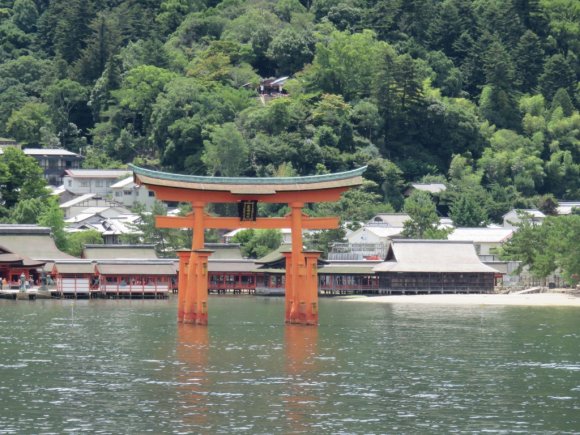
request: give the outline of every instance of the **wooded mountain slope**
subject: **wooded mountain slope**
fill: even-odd
[[[580,3],[576,0],[228,0],[224,1],[198,0],[0,0],[0,136],[11,137],[30,147],[61,147],[87,155],[85,167],[113,167],[130,163],[180,173],[232,176],[304,175],[345,170],[368,164],[368,186],[347,196],[333,209],[347,218],[363,218],[378,210],[401,209],[403,189],[409,181],[445,181],[449,187],[441,202],[457,217],[478,210],[465,224],[476,225],[496,219],[513,206],[529,207],[548,194],[561,199],[580,199]],[[290,76],[285,87],[289,95],[262,104],[255,92],[261,78]]]

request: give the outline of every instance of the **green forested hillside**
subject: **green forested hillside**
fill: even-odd
[[[129,163],[188,174],[266,176],[325,173],[369,165],[367,186],[349,194],[335,207],[344,217],[363,218],[377,210],[402,207],[402,192],[409,181],[445,180],[449,187],[441,202],[458,216],[475,205],[482,211],[469,225],[497,219],[513,206],[527,207],[549,194],[561,199],[580,199],[580,2],[576,0],[204,0],[0,0],[0,137],[12,137],[28,147],[61,147],[87,155],[86,167],[112,167]],[[289,95],[262,104],[255,90],[261,78],[291,76],[285,87]]]

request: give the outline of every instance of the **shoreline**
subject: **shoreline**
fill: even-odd
[[[346,298],[345,300],[351,302],[406,304],[450,305],[495,305],[518,306],[553,306],[580,307],[580,297],[562,293],[535,293],[533,294],[458,294],[414,295],[363,296]]]

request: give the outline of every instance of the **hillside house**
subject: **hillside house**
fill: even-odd
[[[125,214],[130,212],[128,209],[109,199],[93,193],[75,197],[68,201],[61,204],[60,208],[63,212],[66,220],[73,218],[80,214],[94,213],[97,211],[102,211],[108,209],[117,209],[118,211],[113,214]]]
[[[120,179],[124,179],[128,177],[133,173],[129,170],[111,170],[89,169],[67,169],[64,174],[63,181],[64,187],[69,191],[77,195],[82,195],[92,193],[103,196],[112,195],[111,186],[118,182]]]
[[[40,167],[43,169],[45,178],[50,186],[58,186],[62,184],[65,171],[80,168],[84,157],[73,152],[63,149],[44,149],[28,148],[23,150],[26,155],[35,158],[38,162]]]
[[[545,218],[545,214],[540,211],[536,209],[514,209],[507,213],[503,217],[503,227],[508,228],[515,228],[516,225],[524,220],[526,220],[532,223],[538,225],[542,223]]]
[[[156,199],[154,192],[150,191],[144,185],[139,186],[134,183],[132,176],[123,179],[111,185],[110,187],[112,194],[112,198],[117,202],[129,208],[133,207],[137,203],[142,204],[147,210],[151,210]]]

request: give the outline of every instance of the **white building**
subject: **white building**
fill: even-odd
[[[69,219],[83,213],[87,213],[87,209],[102,208],[120,207],[120,205],[108,199],[93,193],[79,196],[72,199],[61,204],[60,207],[64,214],[65,219]],[[118,214],[130,212],[125,207],[121,207],[123,211],[118,213]]]
[[[580,209],[580,201],[561,201],[560,203],[559,201],[559,206],[557,207],[557,211],[559,215],[568,215],[572,213],[573,209],[578,208],[576,209]]]
[[[387,245],[391,239],[400,235],[404,228],[402,227],[393,227],[371,226],[366,226],[354,231],[345,238],[349,244],[382,244]]]
[[[367,222],[367,226],[375,225],[377,226],[392,227],[403,228],[405,222],[411,220],[411,218],[408,214],[402,213],[380,213]]]
[[[466,228],[455,228],[453,232],[448,235],[448,240],[454,241],[473,242],[476,251],[480,256],[493,255],[496,253],[496,249],[500,247],[511,238],[514,232],[514,228]]]
[[[140,222],[140,216],[131,213],[127,210],[121,207],[98,208],[86,209],[84,213],[79,214],[72,218],[65,220],[67,227],[64,231],[71,232],[76,232],[90,230],[98,231],[101,235],[106,245],[114,245],[122,243],[122,236],[129,234],[139,234],[140,232],[136,225]]]
[[[514,228],[516,224],[520,223],[523,219],[527,219],[533,224],[541,224],[545,218],[545,214],[540,211],[536,209],[514,209],[507,213],[503,217],[503,227],[508,228]]]
[[[408,197],[412,192],[414,190],[418,190],[427,192],[433,195],[438,195],[446,190],[446,185],[442,183],[412,183],[405,193]]]
[[[98,195],[110,195],[112,192],[110,187],[120,180],[130,176],[132,172],[129,170],[111,170],[89,169],[70,169],[65,171],[65,175],[63,179],[64,186],[68,191],[77,195],[82,195],[90,193],[94,193]]]
[[[110,187],[113,199],[118,202],[129,208],[133,207],[137,203],[144,205],[147,210],[151,210],[155,201],[155,197],[154,192],[150,191],[144,186],[139,186],[134,183],[132,175],[119,181],[111,185]]]

